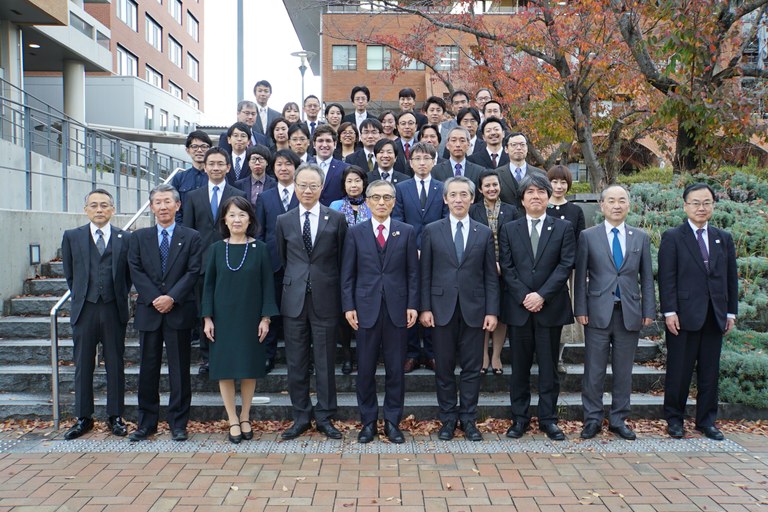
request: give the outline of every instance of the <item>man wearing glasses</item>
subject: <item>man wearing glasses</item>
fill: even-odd
[[[271,145],[269,139],[261,133],[258,133],[254,128],[258,115],[257,103],[247,100],[243,100],[238,103],[237,118],[237,122],[243,123],[247,125],[251,131],[251,138],[249,145],[261,144],[267,146]],[[228,140],[227,131],[221,133],[218,144],[217,145],[231,154],[232,148]]]
[[[509,156],[509,163],[502,166],[496,169],[499,175],[501,188],[500,200],[513,205],[519,209],[523,208],[519,191],[519,183],[525,176],[534,173],[539,173],[546,176],[545,171],[537,167],[527,164],[526,159],[528,151],[528,142],[526,136],[518,131],[509,135],[506,146],[507,152]]]
[[[185,142],[186,150],[192,161],[192,166],[188,169],[175,175],[170,183],[179,193],[181,201],[181,205],[176,214],[175,222],[182,224],[183,216],[183,207],[187,193],[198,188],[204,187],[207,183],[208,179],[204,169],[204,163],[206,152],[212,146],[212,142],[208,134],[201,130],[197,130],[190,133]]]
[[[658,279],[661,310],[665,317],[667,356],[665,384],[664,412],[668,425],[668,434],[674,438],[682,438],[685,434],[683,424],[688,394],[694,368],[697,374],[697,390],[695,428],[710,439],[723,440],[724,436],[714,424],[717,416],[719,364],[723,336],[735,327],[738,304],[738,278],[734,241],[729,233],[709,225],[716,201],[714,190],[706,183],[694,183],[683,191],[683,207],[688,219],[684,223],[663,233],[658,255]]]

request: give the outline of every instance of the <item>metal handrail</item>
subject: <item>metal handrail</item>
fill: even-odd
[[[59,336],[58,329],[58,313],[65,302],[71,298],[71,291],[67,290],[57,302],[50,310],[51,334],[51,362],[52,410],[54,430],[58,430],[60,422],[59,372],[58,361],[59,356],[58,347]],[[122,229],[126,230],[133,226],[149,206],[150,203],[148,199],[143,205],[132,217]],[[163,182],[165,184],[169,183],[176,174],[185,169],[177,167],[173,171]]]

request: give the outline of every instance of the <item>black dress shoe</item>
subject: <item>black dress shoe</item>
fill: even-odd
[[[466,439],[470,441],[476,442],[484,440],[481,433],[474,422],[461,422],[460,427],[464,433]]]
[[[447,441],[453,439],[454,435],[454,430],[455,432],[457,422],[452,420],[444,422],[438,433],[438,437],[440,440]]]
[[[667,428],[667,432],[671,438],[679,439],[684,437],[684,430],[682,425],[670,424]]]
[[[708,438],[713,440],[720,441],[726,439],[720,430],[713,426],[706,426],[704,427],[696,427],[696,430],[700,432]]]
[[[547,423],[543,424],[540,424],[539,428],[541,432],[545,433],[549,439],[557,441],[565,440],[565,436],[561,429],[557,425],[553,423]]]
[[[619,426],[613,427],[615,426],[609,426],[609,431],[613,433],[626,440],[636,440],[637,437],[634,431],[626,425],[624,424]]]
[[[397,444],[401,444],[405,442],[405,438],[403,433],[396,424],[389,421],[385,421],[384,426],[384,432],[390,442]]]
[[[589,421],[584,424],[580,437],[583,439],[591,439],[595,437],[599,433],[601,429],[601,424],[596,421]]]
[[[121,416],[110,416],[108,419],[108,424],[110,428],[113,435],[123,437],[127,435],[127,427],[123,420]]]
[[[241,421],[240,423],[241,431],[241,435],[243,440],[252,440],[254,436],[253,430],[250,421]],[[242,430],[242,425],[244,424],[248,424],[249,426],[249,430],[247,431]]]
[[[358,442],[364,444],[372,442],[376,434],[376,422],[371,422],[362,428],[358,435]]]
[[[316,429],[330,439],[342,439],[342,433],[337,429],[333,425],[329,420],[325,422],[319,423],[316,424]]]
[[[506,437],[510,438],[517,439],[521,438],[528,429],[529,431],[529,424],[520,422],[514,422],[509,428],[506,433]]]
[[[94,424],[94,420],[90,417],[83,417],[78,419],[74,425],[64,434],[64,439],[68,440],[72,440],[78,438],[93,429]]]
[[[145,440],[149,437],[157,432],[157,428],[147,428],[143,427],[138,429],[132,433],[129,437],[129,441],[133,442],[137,442]]]
[[[209,367],[208,363],[204,363],[199,366],[198,373],[200,375],[205,375],[209,373]]]
[[[188,435],[186,429],[173,429],[172,432],[172,440],[179,442],[182,442],[187,440],[188,439]]]
[[[281,438],[285,440],[289,440],[294,439],[298,437],[307,431],[312,427],[310,423],[301,424],[295,423],[281,434]]]
[[[228,435],[228,439],[230,443],[235,444],[239,444],[242,440],[242,432],[240,429],[240,425],[238,424],[234,424],[229,426]],[[235,427],[239,428],[238,429],[239,433],[233,435],[231,429]]]
[[[344,375],[348,375],[352,373],[353,369],[352,362],[348,360],[349,361],[344,361],[342,365],[341,370]]]
[[[275,363],[274,358],[268,358],[266,361],[265,370],[267,374],[271,372],[275,367]]]

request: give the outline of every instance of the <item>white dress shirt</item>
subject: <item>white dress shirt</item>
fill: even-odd
[[[464,245],[464,249],[466,249],[467,242],[470,223],[470,218],[467,214],[463,219],[459,219],[450,214],[449,217],[451,226],[451,230],[452,240],[455,240],[458,222],[461,221],[462,223],[462,233]]]
[[[389,234],[390,233],[391,217],[389,217],[382,223],[380,223],[374,219],[371,219],[372,227],[373,227],[374,237],[377,237],[379,232],[379,225],[383,225],[384,229],[382,233],[385,239],[385,241],[388,240]]]
[[[618,235],[619,241],[621,248],[623,258],[626,256],[626,229],[625,224],[623,221],[619,226],[615,226],[618,230]],[[609,248],[613,255],[613,244],[614,234],[612,233],[613,225],[606,221],[604,224],[608,240]]]
[[[320,203],[318,201],[310,210],[307,210],[302,206],[299,207],[300,211],[300,218],[299,222],[300,228],[300,232],[303,232],[303,227],[305,220],[305,213],[308,211],[310,212],[309,221],[310,219],[310,225],[311,235],[313,246],[315,242],[318,229],[320,210]]]
[[[96,243],[98,239],[98,235],[96,234],[96,230],[101,229],[103,238],[104,239],[105,247],[108,245],[111,234],[111,226],[108,222],[104,227],[100,228],[91,222],[90,225],[90,229],[93,241]]]
[[[538,218],[539,221],[536,228],[540,238],[542,230],[542,227],[547,216],[546,213],[539,217]],[[537,219],[526,214],[527,224],[528,225],[529,237],[532,232],[532,220]]]

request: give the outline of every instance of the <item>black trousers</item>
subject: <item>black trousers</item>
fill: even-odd
[[[274,359],[276,356],[277,348],[277,344],[280,334],[283,329],[283,324],[282,317],[278,315],[271,317],[270,329],[263,343],[265,347],[265,354],[267,359]],[[274,284],[275,298],[277,305],[281,304],[283,288],[283,283],[284,269],[280,268],[277,272],[274,273]]]
[[[124,412],[125,379],[124,372],[124,355],[126,324],[120,321],[117,303],[113,301],[106,303],[100,300],[95,303],[85,302],[76,324],[72,326],[73,334],[75,373],[75,413],[78,418],[90,417],[94,411],[93,378],[97,345],[101,342],[107,377],[107,403],[106,410],[108,416],[122,416]]]

